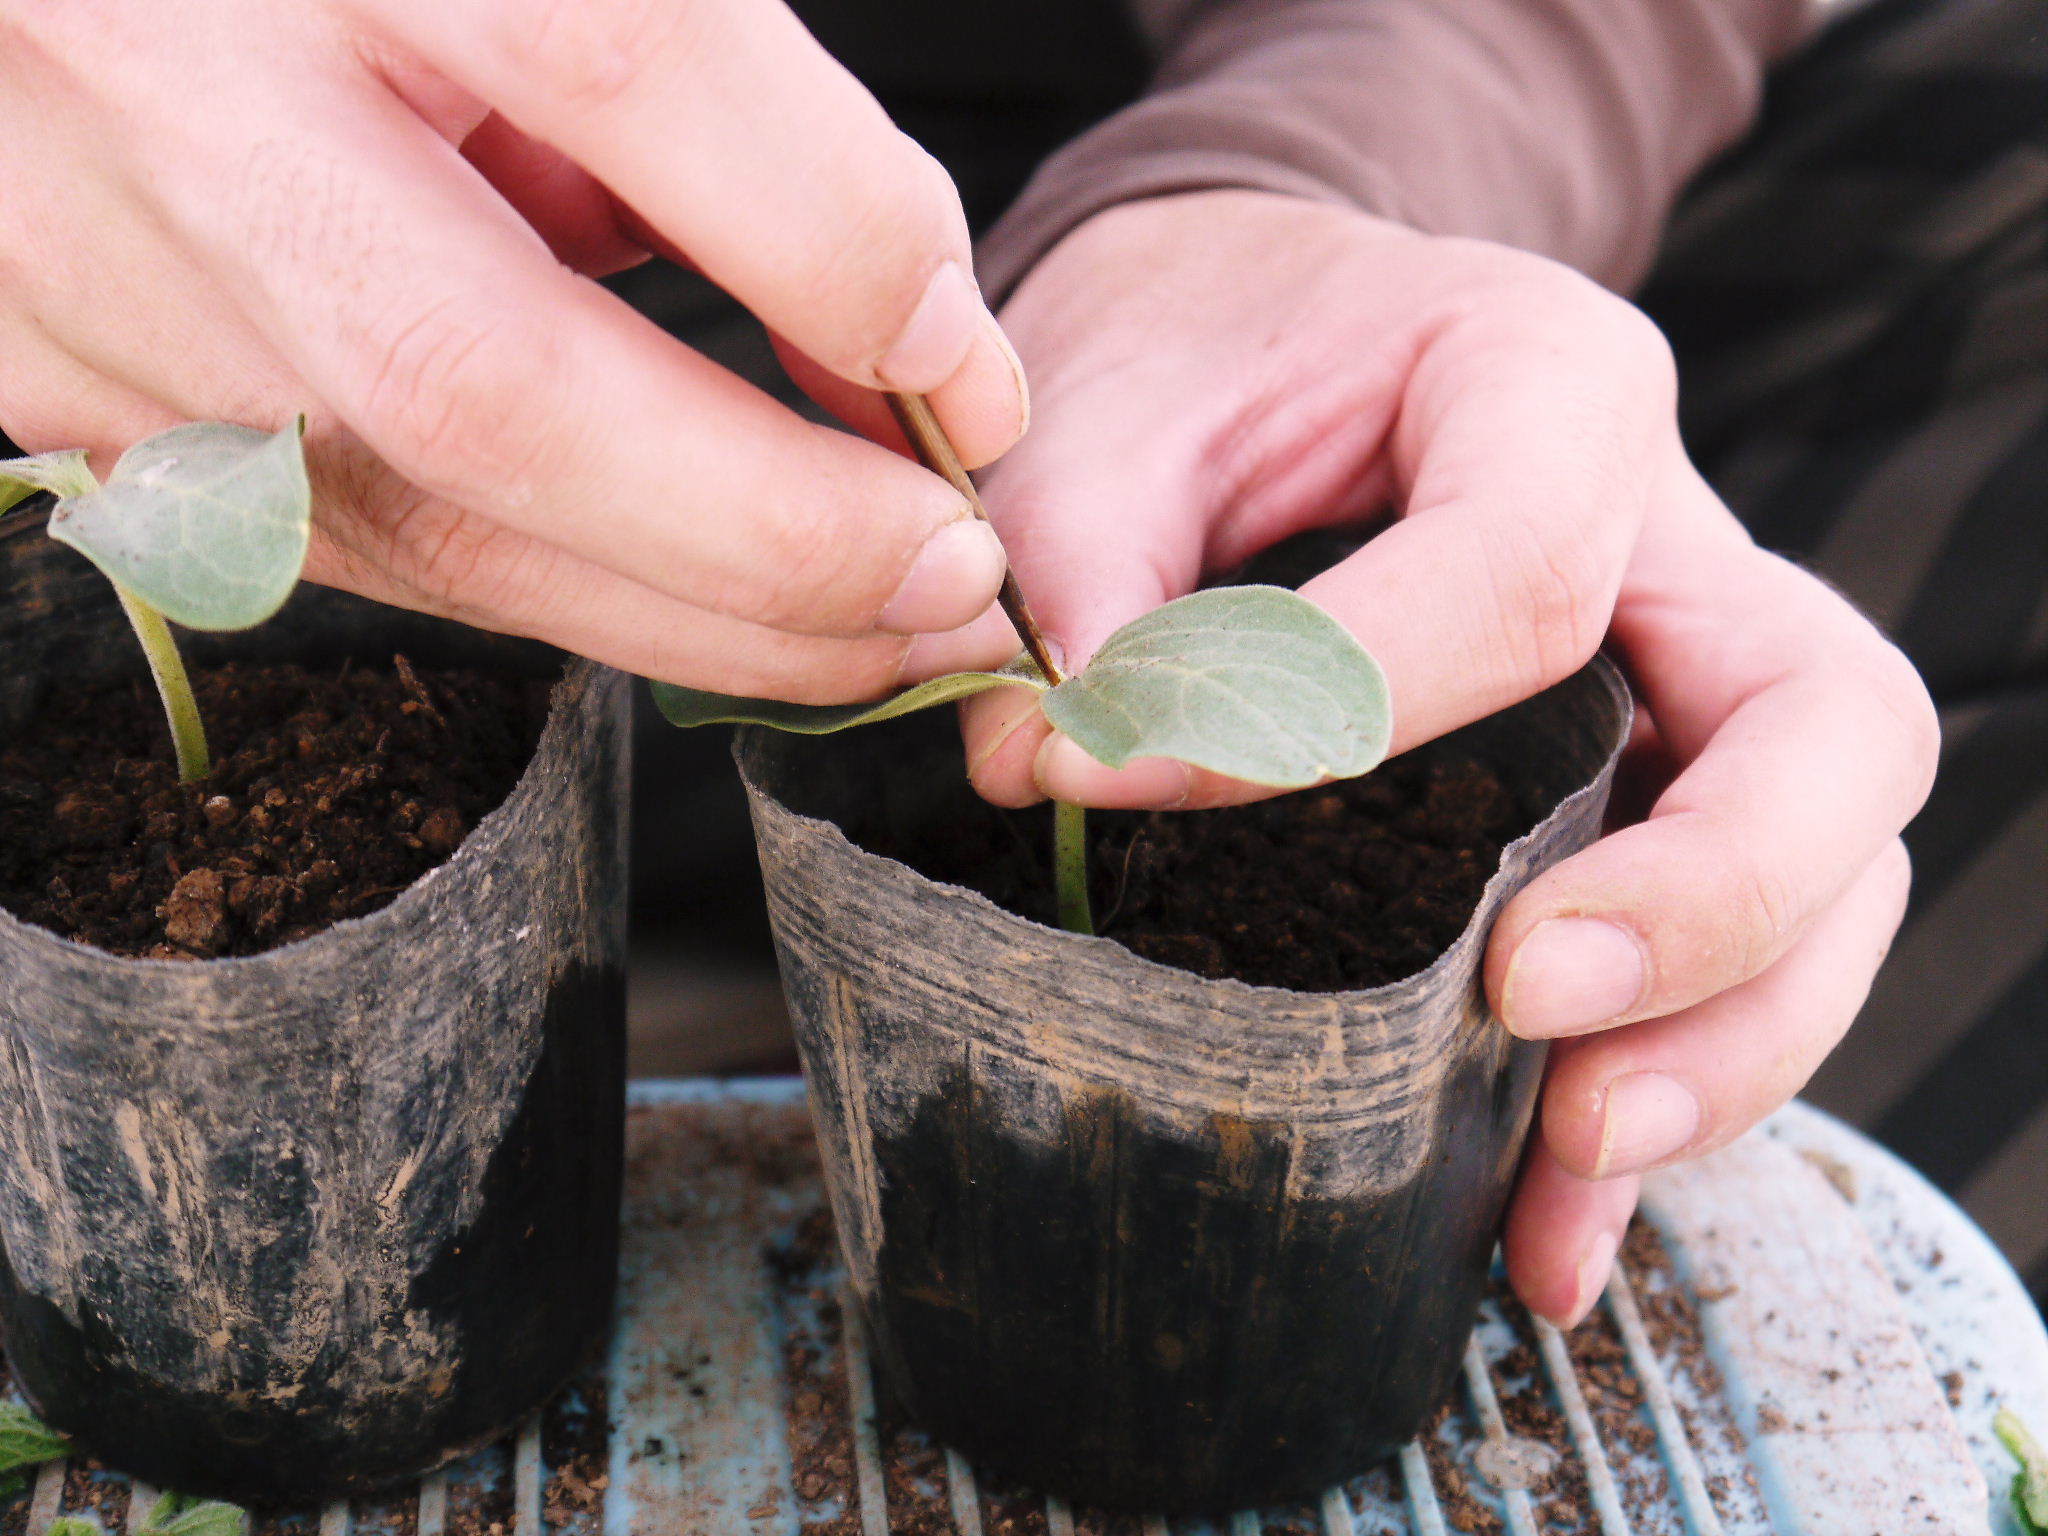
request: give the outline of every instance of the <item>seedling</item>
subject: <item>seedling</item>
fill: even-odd
[[[301,576],[310,536],[310,490],[303,450],[303,416],[273,435],[227,423],[189,423],[145,439],[123,453],[103,486],[78,449],[0,461],[0,517],[39,491],[57,497],[48,525],[49,536],[78,550],[108,577],[144,652],[166,712],[181,780],[196,783],[210,772],[210,751],[190,682],[167,620],[197,630],[234,631],[260,625],[280,608]]]
[[[142,1516],[142,1523],[130,1526],[131,1536],[247,1536],[248,1513],[236,1505],[213,1501],[201,1501],[175,1493],[166,1493]],[[92,1516],[76,1515],[60,1518],[49,1526],[44,1536],[107,1536],[103,1526]]]
[[[26,1406],[0,1403],[0,1473],[13,1480],[11,1486],[0,1482],[0,1497],[20,1492],[23,1469],[66,1457],[74,1450],[69,1438],[43,1423]],[[246,1536],[247,1514],[239,1506],[213,1501],[205,1501],[174,1492],[164,1492],[133,1529],[137,1536]],[[84,1516],[68,1516],[51,1523],[45,1536],[105,1536],[97,1520]]]
[[[0,1404],[0,1498],[12,1496],[25,1485],[25,1470],[69,1455],[72,1448],[68,1439],[41,1422],[30,1410],[19,1404]]]
[[[803,734],[824,734],[884,720],[1008,685],[1035,689],[1046,720],[1111,768],[1145,757],[1163,757],[1273,788],[1295,788],[1365,774],[1385,757],[1392,729],[1388,684],[1376,660],[1333,617],[1292,591],[1251,584],[1201,591],[1166,604],[1114,632],[1083,671],[1055,682],[1025,656],[999,671],[949,673],[874,705],[808,706],[745,699],[656,683],[654,692],[663,713],[678,726],[745,722]],[[1085,811],[1074,804],[1055,805],[1053,861],[1060,923],[1076,933],[1094,932],[1088,901]]]

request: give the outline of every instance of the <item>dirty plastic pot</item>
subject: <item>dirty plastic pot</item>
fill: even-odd
[[[245,636],[189,637],[191,658],[385,662],[393,655],[558,677],[540,746],[516,787],[449,859],[379,911],[259,956],[194,963],[116,958],[0,914],[0,1317],[15,1378],[39,1412],[112,1464],[158,1485],[245,1502],[326,1500],[416,1475],[493,1440],[542,1404],[587,1358],[605,1332],[614,1286],[623,1144],[626,680],[592,664],[308,588],[269,626]],[[139,671],[140,660],[103,577],[39,535],[0,540],[0,730],[14,730],[56,679]]]
[[[987,815],[963,785],[949,720],[914,719],[827,741],[746,731],[736,751],[752,802],[773,923],[853,1289],[887,1380],[917,1422],[973,1460],[1074,1500],[1146,1509],[1224,1509],[1308,1497],[1357,1472],[1411,1436],[1448,1392],[1471,1328],[1532,1109],[1545,1050],[1513,1039],[1487,1010],[1479,977],[1485,939],[1500,908],[1527,880],[1595,838],[1632,713],[1625,684],[1604,660],[1545,693],[1424,749],[1482,758],[1520,799],[1534,830],[1508,847],[1465,931],[1420,975],[1373,990],[1317,995],[1202,977],[1148,961],[1110,940],[1059,932],[853,844],[840,826]]]

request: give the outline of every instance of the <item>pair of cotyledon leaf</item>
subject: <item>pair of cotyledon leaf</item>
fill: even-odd
[[[1391,728],[1386,682],[1374,660],[1337,622],[1297,594],[1275,587],[1240,585],[1195,593],[1148,613],[1112,635],[1083,671],[1052,686],[1026,662],[995,672],[963,672],[932,680],[878,704],[807,707],[656,685],[660,707],[678,725],[749,721],[809,734],[837,731],[1009,685],[1034,688],[1049,721],[1102,762],[1119,767],[1136,757],[1167,757],[1261,784],[1290,788],[1364,773],[1384,757]],[[276,613],[298,580],[308,545],[311,506],[300,419],[274,434],[223,423],[193,423],[145,439],[122,456],[102,486],[76,450],[0,462],[0,513],[40,490],[56,494],[49,533],[87,556],[127,594],[184,627],[217,631],[249,628]]]

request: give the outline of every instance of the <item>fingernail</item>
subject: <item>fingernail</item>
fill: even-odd
[[[1644,991],[1646,969],[1642,950],[1633,937],[1618,926],[1600,919],[1565,917],[1542,921],[1518,946],[1510,962],[1502,990],[1501,1007],[1502,1020],[1515,1034],[1528,1038],[1547,1038],[1592,1030],[1630,1011]]]
[[[1015,389],[1018,413],[1015,429],[1015,438],[1020,439],[1028,432],[1032,417],[1031,397],[1027,378],[1021,361],[996,317],[984,309],[984,328],[1009,366]]]
[[[970,780],[1007,745],[1019,730],[1038,716],[1040,696],[1036,691],[1020,688],[1002,691],[1004,699],[1001,713],[984,738],[986,744],[972,754],[968,766],[968,776]]]
[[[1604,1230],[1594,1236],[1581,1258],[1575,1274],[1575,1286],[1572,1304],[1560,1327],[1568,1330],[1584,1320],[1595,1306],[1606,1286],[1619,1245],[1619,1234]]]
[[[938,528],[923,546],[905,577],[878,617],[877,627],[892,634],[911,635],[951,630],[966,625],[987,609],[998,593],[1006,567],[1006,554],[992,526],[969,514]]]
[[[875,365],[877,375],[885,386],[898,391],[923,393],[935,390],[957,372],[979,329],[994,323],[972,278],[960,263],[949,260],[935,272],[905,326]]]
[[[1595,1180],[1641,1172],[1683,1151],[1696,1138],[1703,1118],[1700,1103],[1693,1093],[1677,1079],[1661,1072],[1643,1071],[1623,1075],[1610,1083],[1604,1096],[1599,1148],[1592,1173]]]
[[[1118,769],[1099,762],[1069,737],[1055,733],[1047,738],[1034,761],[1034,777],[1040,789],[1052,798],[1099,806],[1130,809],[1176,809],[1186,802],[1192,790],[1192,772],[1185,763],[1165,758],[1139,758]]]

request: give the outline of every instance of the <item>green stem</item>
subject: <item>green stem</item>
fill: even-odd
[[[113,582],[114,589],[148,660],[170,726],[180,779],[188,785],[205,779],[211,771],[210,753],[201,715],[181,656],[169,626],[161,614],[119,582]]]
[[[1056,801],[1054,805],[1054,857],[1059,923],[1069,931],[1086,935],[1095,934],[1088,887],[1088,854],[1085,806]]]

